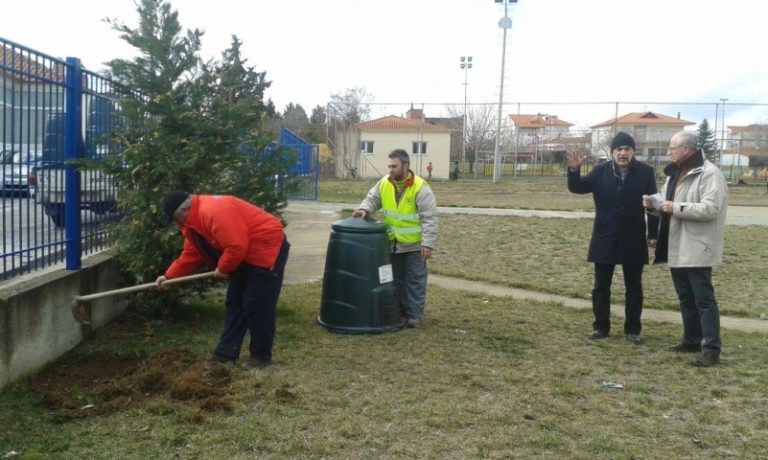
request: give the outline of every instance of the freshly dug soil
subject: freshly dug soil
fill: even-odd
[[[61,359],[53,366],[27,381],[26,387],[40,396],[44,405],[57,419],[62,421],[94,415],[124,411],[141,406],[151,400],[165,399],[172,404],[185,404],[194,406],[205,412],[232,410],[231,404],[225,399],[231,384],[233,376],[230,368],[197,357],[191,350],[184,348],[171,348],[161,350],[145,358],[117,356],[102,354],[84,356],[73,354]]]

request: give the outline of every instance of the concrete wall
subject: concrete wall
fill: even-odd
[[[104,291],[122,287],[117,264],[108,252],[104,252],[84,260],[82,270],[72,271],[60,269],[33,274],[17,280],[4,281],[0,290],[0,390],[23,377],[39,370],[76,346],[94,330],[102,327],[124,311],[127,305],[123,297],[101,299],[84,305],[91,318],[91,325],[81,325],[74,320],[70,307],[71,301],[75,296]]]

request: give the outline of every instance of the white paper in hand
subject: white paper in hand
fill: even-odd
[[[649,198],[655,210],[656,209],[660,209],[662,203],[665,201],[663,196],[661,193],[652,194]]]

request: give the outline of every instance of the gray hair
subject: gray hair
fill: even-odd
[[[398,159],[400,160],[402,164],[409,164],[410,162],[409,156],[407,152],[405,150],[401,149],[395,149],[390,153],[388,154],[388,158],[393,159]]]
[[[673,136],[678,142],[678,146],[688,146],[691,150],[695,152],[697,148],[698,141],[697,134],[691,131],[680,131]]]

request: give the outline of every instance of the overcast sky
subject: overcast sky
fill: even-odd
[[[657,110],[697,122],[704,117],[715,118],[715,105],[654,105],[658,102],[714,103],[727,97],[726,119],[729,124],[768,123],[768,61],[766,57],[768,0],[521,0],[509,9],[513,24],[508,32],[504,94],[504,114],[517,112],[516,102],[607,102],[601,106],[552,106],[550,111],[581,125],[596,124],[614,116],[614,101],[633,101],[641,104],[621,104],[619,111]],[[204,29],[202,57],[219,57],[235,33],[243,42],[243,52],[249,63],[273,82],[267,94],[281,111],[289,102],[300,103],[309,113],[314,106],[327,104],[330,95],[354,87],[363,87],[371,94],[380,114],[401,114],[408,103],[424,108],[428,116],[444,115],[446,104],[464,105],[464,73],[459,67],[460,55],[473,55],[473,67],[467,74],[469,104],[498,103],[502,48],[502,30],[498,25],[504,8],[490,0],[173,0],[183,27]],[[32,0],[3,2],[1,37],[57,57],[78,56],[86,68],[99,71],[107,59],[132,55],[132,51],[102,19],[115,16],[132,26],[138,24],[133,0]],[[539,104],[521,106],[521,113],[550,110]]]

